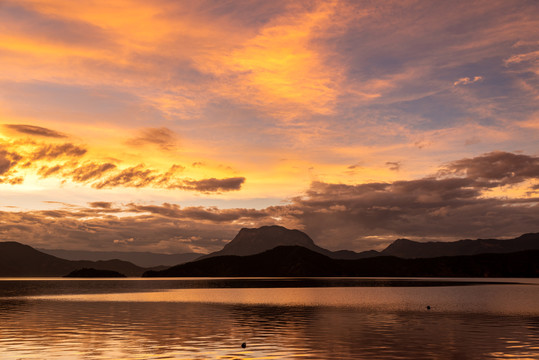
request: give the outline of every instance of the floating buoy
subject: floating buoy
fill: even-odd
[[[245,349],[246,347],[246,343],[245,342],[241,344],[241,347]]]

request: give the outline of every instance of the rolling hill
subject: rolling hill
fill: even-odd
[[[379,254],[403,258],[428,258],[444,256],[452,256],[473,255],[487,253],[508,253],[526,250],[539,250],[539,233],[528,233],[513,239],[504,240],[492,239],[462,240],[451,242],[418,242],[405,239],[397,239]]]
[[[195,253],[165,254],[146,252],[109,251],[93,251],[73,250],[51,249],[36,249],[44,253],[68,260],[89,260],[94,261],[116,259],[130,262],[141,267],[172,266],[194,260],[205,254]]]
[[[5,277],[35,277],[48,276],[52,277],[63,276],[75,270],[85,268],[93,268],[99,270],[110,270],[119,272],[128,276],[140,276],[146,269],[125,261],[119,260],[97,261],[71,261],[43,253],[27,245],[24,245],[17,242],[0,242],[0,276]]]

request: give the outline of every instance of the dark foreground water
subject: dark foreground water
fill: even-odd
[[[429,280],[385,279],[244,279],[222,280],[216,279],[168,280],[68,280],[58,279],[40,280],[2,279],[0,283],[0,359],[341,359],[486,359],[490,358],[539,359],[539,280],[517,279],[484,284],[467,279]],[[248,345],[244,350],[240,345],[244,342]]]

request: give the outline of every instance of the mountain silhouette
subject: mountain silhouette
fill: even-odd
[[[144,277],[316,277],[353,276],[364,277],[369,276],[410,277],[539,277],[539,250],[531,250],[513,253],[499,254],[487,254],[419,259],[405,259],[389,256],[383,256],[352,260],[333,259],[312,250],[299,246],[280,246],[256,255],[242,256],[227,255],[208,258],[180,265],[161,271],[148,271],[143,274]]]
[[[451,242],[418,242],[405,239],[397,239],[385,249],[379,253],[381,255],[395,256],[402,258],[427,258],[445,256],[473,255],[487,253],[508,253],[526,250],[539,249],[539,233],[529,233],[520,236],[514,239],[503,240],[493,239],[462,240]]]
[[[221,250],[182,265],[175,266],[160,273],[165,267],[145,268],[117,259],[102,261],[80,260],[76,261],[64,259],[41,252],[29,246],[14,242],[0,242],[0,276],[6,277],[39,276],[63,276],[75,270],[85,268],[115,271],[128,276],[139,276],[144,273],[148,276],[159,273],[163,276],[473,276],[493,276],[497,274],[501,276],[535,276],[533,266],[537,261],[536,256],[539,249],[539,233],[525,234],[514,239],[502,240],[493,239],[461,240],[453,242],[418,242],[405,239],[398,239],[381,252],[372,250],[359,253],[347,250],[331,251],[318,246],[314,242],[308,235],[298,230],[291,230],[275,225],[252,229],[242,228],[234,239]],[[503,264],[499,271],[487,263],[493,259]],[[254,260],[253,266],[247,266],[252,256],[262,255],[267,254]],[[461,272],[455,267],[455,263],[463,267]],[[518,265],[515,261],[532,262]],[[478,265],[474,268],[473,261],[479,261]]]
[[[100,270],[110,270],[119,272],[128,276],[139,276],[148,269],[140,267],[128,262],[119,260],[97,261],[72,261],[59,258],[39,251],[29,246],[14,242],[0,242],[0,276],[5,277],[17,277],[50,276],[52,277],[63,276],[75,270],[83,268],[92,268]]]
[[[219,256],[231,255],[244,256],[257,254],[274,248],[278,246],[300,246],[335,259],[361,259],[379,256],[394,256],[402,258],[426,258],[446,256],[473,255],[487,253],[508,253],[535,249],[539,249],[539,233],[529,233],[514,239],[502,240],[492,239],[462,240],[451,242],[420,242],[404,239],[397,239],[383,250],[379,252],[374,250],[359,252],[347,250],[331,251],[316,245],[308,235],[298,230],[291,230],[281,226],[274,225],[257,228],[242,228],[235,237],[219,251],[199,257],[198,260]]]
[[[69,260],[89,260],[93,261],[104,260],[117,259],[130,262],[141,267],[172,266],[194,260],[204,254],[198,253],[164,254],[147,252],[108,251],[92,251],[74,250],[52,249],[44,249],[38,248],[37,250],[50,255]]]
[[[109,278],[126,277],[125,275],[120,273],[116,271],[108,270],[100,270],[92,268],[84,268],[78,269],[73,271],[63,277],[74,278]]]
[[[259,228],[242,228],[234,238],[219,251],[207,255],[201,256],[198,260],[219,256],[233,255],[240,256],[254,255],[274,248],[280,246],[300,246],[335,259],[355,259],[379,255],[377,251],[369,251],[358,253],[349,250],[333,251],[317,246],[309,236],[300,230],[291,230],[281,226],[275,225],[271,226],[263,226]]]
[[[144,277],[158,276],[161,277],[177,276],[181,277],[188,276],[198,277],[213,276],[221,277],[238,276],[323,276],[329,272],[336,273],[335,264],[332,259],[319,253],[300,246],[280,246],[258,254],[246,256],[229,255],[217,256],[175,266],[165,270],[159,271],[148,271],[143,274]]]

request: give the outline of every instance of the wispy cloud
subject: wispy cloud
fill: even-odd
[[[385,162],[386,166],[388,166],[390,170],[395,171],[399,171],[401,166],[401,162]]]
[[[483,77],[481,76],[475,76],[471,78],[469,77],[465,77],[461,78],[454,82],[453,86],[466,85],[467,85],[479,82],[483,80]]]
[[[110,163],[102,163],[86,162],[82,164],[79,164],[69,172],[69,170],[67,174],[73,181],[81,183],[85,183],[90,181],[94,181],[104,178],[105,174],[114,169],[116,169],[117,165]]]
[[[80,146],[69,143],[65,143],[60,145],[51,145],[51,144],[40,147],[37,151],[33,153],[32,160],[51,160],[59,158],[59,157],[76,158],[82,157],[88,150]]]
[[[35,136],[39,136],[55,138],[66,138],[67,136],[60,132],[42,127],[30,125],[16,124],[3,124],[4,127],[15,131],[21,133]]]
[[[290,5],[286,13],[273,19],[264,26],[255,37],[249,39],[228,54],[224,55],[210,70],[215,73],[234,77],[236,89],[222,89],[226,96],[234,96],[250,93],[248,97],[242,97],[242,101],[246,101],[280,117],[294,116],[303,113],[332,113],[335,100],[338,95],[336,87],[340,76],[338,69],[328,67],[325,63],[325,55],[320,48],[316,47],[313,40],[331,26],[336,9],[336,2],[325,2],[312,6]]]
[[[7,0],[0,8],[0,27],[4,36],[9,35],[19,36],[24,35],[29,38],[37,38],[48,42],[79,47],[84,46],[88,47],[103,46],[108,42],[110,46],[110,39],[107,35],[104,29],[88,22],[82,21],[67,17],[62,17],[34,9],[23,2],[17,2]]]
[[[127,144],[133,146],[141,146],[149,144],[157,146],[162,149],[168,151],[177,148],[178,144],[178,136],[171,130],[165,127],[159,128],[148,128],[141,130],[137,136],[127,141]]]
[[[245,177],[232,177],[234,178],[218,179],[214,178],[198,180],[183,180],[180,184],[176,185],[172,185],[173,187],[178,186],[179,188],[199,191],[204,192],[227,191],[240,190],[242,185],[245,181]]]
[[[0,150],[0,173],[3,174],[9,171],[12,167],[16,165],[17,163],[21,158],[21,157],[14,153],[11,153],[5,150]]]
[[[533,51],[531,52],[513,55],[508,58],[504,61],[506,65],[519,64],[525,62],[531,62],[537,64],[538,61],[539,63],[539,51]]]

